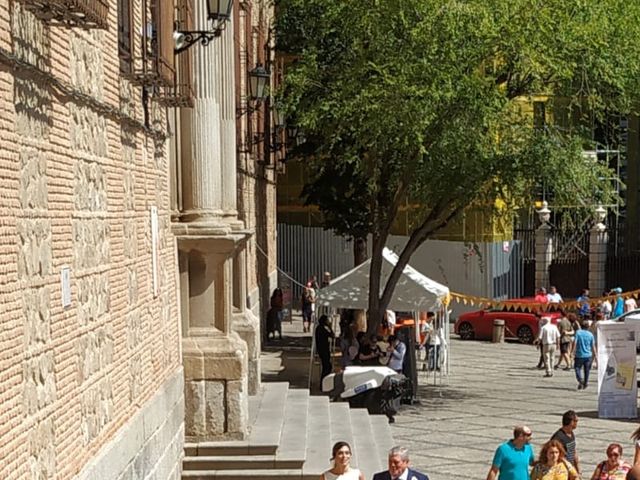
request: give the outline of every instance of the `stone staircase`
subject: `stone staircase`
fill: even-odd
[[[288,383],[264,383],[259,394],[249,399],[249,418],[251,429],[247,440],[210,442],[185,445],[182,480],[235,480],[240,479],[263,480],[317,480],[320,474],[328,468],[332,445],[339,440],[347,441],[353,449],[352,465],[361,469],[366,478],[371,478],[373,473],[386,469],[386,459],[393,442],[386,415],[369,415],[365,409],[350,409],[347,403],[336,402],[332,403],[325,396],[310,396],[306,389],[290,389]]]

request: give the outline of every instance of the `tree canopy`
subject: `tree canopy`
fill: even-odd
[[[306,134],[305,150],[313,175],[305,191],[310,202],[317,203],[325,215],[327,227],[349,236],[373,235],[369,312],[371,329],[379,321],[402,270],[417,247],[467,207],[500,198],[513,207],[530,203],[537,185],[544,183],[558,203],[591,205],[609,201],[613,193],[606,179],[613,176],[606,165],[586,159],[581,152],[591,148],[593,126],[611,112],[626,114],[633,112],[640,89],[640,3],[618,0],[373,0],[367,3],[350,0],[278,0],[277,47],[295,59],[287,69],[280,96],[289,115]],[[411,234],[397,266],[383,289],[380,284],[381,253],[400,204],[410,197],[422,206],[412,217]],[[536,128],[526,108],[535,100],[546,102],[548,112],[558,121]]]

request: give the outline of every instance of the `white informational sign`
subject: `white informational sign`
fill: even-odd
[[[152,253],[152,272],[153,294],[154,298],[158,296],[158,212],[156,206],[150,206],[150,213],[151,217],[150,220],[151,231]]]
[[[598,410],[599,418],[637,418],[637,386],[636,363],[636,330],[632,325],[616,322],[598,322]]]
[[[62,304],[63,308],[68,308],[71,304],[71,297],[70,274],[70,267],[64,266],[61,271],[61,282],[62,300]]]

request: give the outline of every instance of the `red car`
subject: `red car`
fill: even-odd
[[[454,330],[463,340],[488,340],[492,339],[493,321],[499,319],[505,320],[505,338],[516,338],[523,343],[531,344],[537,336],[539,330],[538,319],[533,312],[507,310],[506,306],[492,308],[461,314],[455,323]],[[542,315],[551,317],[552,323],[556,324],[561,316],[558,311],[544,311],[548,306],[544,304],[539,304]],[[522,298],[509,300],[504,303],[533,303],[533,299]]]

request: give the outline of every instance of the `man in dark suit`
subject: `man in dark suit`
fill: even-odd
[[[396,446],[389,451],[388,460],[388,470],[374,474],[373,480],[429,480],[426,475],[415,470],[409,468],[409,460],[408,449],[400,446]]]

